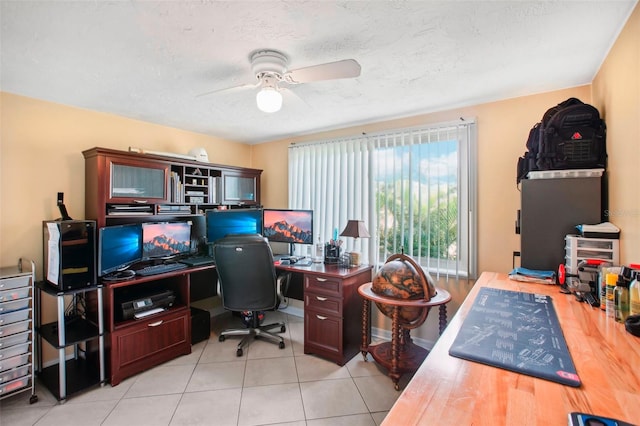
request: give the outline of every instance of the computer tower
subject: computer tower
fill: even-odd
[[[54,220],[43,222],[44,280],[61,291],[65,291],[93,286],[97,284],[96,261],[96,222],[88,220]]]

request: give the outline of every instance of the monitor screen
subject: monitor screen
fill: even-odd
[[[143,259],[172,257],[183,254],[189,254],[191,250],[191,221],[182,221],[180,222],[148,222],[142,224],[142,255]]]
[[[313,210],[292,210],[270,209],[263,209],[263,234],[270,242],[281,242],[293,244],[313,244]]]
[[[141,229],[141,224],[130,224],[105,227],[99,229],[98,263],[98,275],[101,277],[116,271],[120,271],[125,269],[142,258]]]
[[[230,209],[226,210],[206,210],[207,238],[208,243],[213,243],[217,240],[231,234],[261,234],[262,230],[262,209]]]

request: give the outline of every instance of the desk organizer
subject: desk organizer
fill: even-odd
[[[324,264],[338,264],[340,261],[340,254],[341,250],[340,246],[335,244],[327,243],[325,245]]]

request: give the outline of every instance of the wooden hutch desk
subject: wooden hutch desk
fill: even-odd
[[[640,425],[640,339],[626,332],[623,325],[606,316],[600,309],[576,301],[574,296],[559,293],[557,286],[510,281],[505,274],[486,272],[481,276],[437,343],[383,421],[383,426],[404,425],[566,425],[568,413],[577,411],[618,419]],[[582,382],[581,386],[576,388],[450,356],[448,352],[481,287],[487,287],[542,294],[551,296],[570,353]]]

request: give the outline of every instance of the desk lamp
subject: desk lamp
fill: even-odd
[[[370,235],[363,221],[359,220],[349,220],[346,226],[340,235],[341,236],[351,237],[357,240],[357,238],[369,238]],[[350,261],[350,266],[360,266],[360,253],[353,251],[349,253]]]

